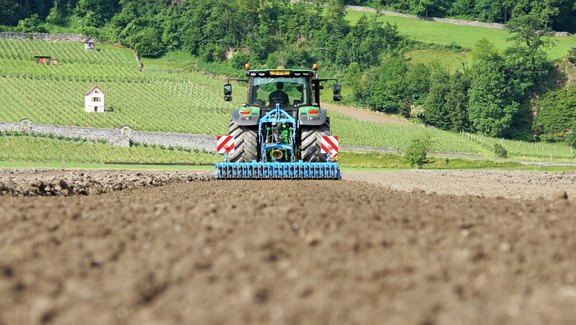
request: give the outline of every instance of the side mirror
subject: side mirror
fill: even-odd
[[[336,101],[341,101],[342,98],[341,93],[341,85],[336,83],[333,86],[333,100]]]
[[[233,96],[232,95],[232,86],[231,84],[228,84],[224,85],[224,101],[232,101]]]

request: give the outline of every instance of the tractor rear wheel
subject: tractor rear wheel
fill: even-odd
[[[235,142],[235,149],[234,153],[229,155],[229,162],[251,162],[257,160],[258,154],[258,137],[257,135],[258,131],[257,127],[238,126],[235,122],[231,121],[229,129],[229,135],[234,136]]]
[[[327,155],[321,152],[320,144],[322,136],[327,136],[331,135],[330,124],[329,118],[327,118],[326,122],[319,126],[302,126],[301,149],[301,154],[303,162],[327,162]]]

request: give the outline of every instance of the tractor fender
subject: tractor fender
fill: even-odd
[[[300,114],[299,117],[299,122],[301,126],[320,126],[324,124],[326,122],[327,118],[327,112],[325,109],[321,109],[318,115],[315,116],[311,115],[306,115]]]
[[[239,109],[232,111],[232,121],[238,125],[239,126],[257,126],[259,123],[260,118],[260,114],[255,115],[249,114],[251,115],[241,115]]]

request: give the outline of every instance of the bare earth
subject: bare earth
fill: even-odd
[[[500,172],[413,172],[393,173],[371,174],[346,173],[344,177],[375,181],[385,186],[359,181],[209,181],[207,176],[189,173],[26,171],[0,171],[0,318],[0,324],[333,324],[576,324],[576,203],[563,195],[550,199],[529,200],[535,187],[561,188],[572,193],[575,174],[541,174]],[[436,192],[468,195],[430,194],[433,183],[454,183],[436,186]],[[495,198],[515,187],[515,193]],[[536,195],[549,198],[545,190]],[[408,192],[414,184],[421,189]],[[488,184],[494,184],[494,194]]]
[[[407,191],[419,190],[431,193],[454,195],[465,195],[491,197],[498,197],[522,199],[535,199],[539,198],[550,199],[556,199],[565,192],[572,198],[576,198],[576,172],[551,173],[541,172],[484,170],[455,171],[416,170],[415,171],[383,172],[348,171],[344,173],[344,177],[349,180],[361,181],[381,185],[394,190]]]
[[[327,108],[329,112],[336,112],[344,115],[361,121],[382,124],[408,125],[412,124],[406,120],[399,117],[377,112],[366,109],[357,108],[349,106],[344,106],[324,103],[321,107]]]

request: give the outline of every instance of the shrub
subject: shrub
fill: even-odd
[[[572,146],[575,150],[576,148],[576,120],[574,123],[573,121],[572,127],[568,134],[567,135],[566,139],[570,146]]]
[[[17,27],[17,30],[21,32],[33,33],[35,32],[42,33],[46,32],[46,29],[42,26],[42,22],[39,17],[38,14],[34,14],[29,17],[21,20],[20,20]]]
[[[576,64],[576,47],[574,47],[570,50],[568,58],[571,63]]]
[[[403,161],[407,163],[412,167],[417,167],[418,169],[422,169],[424,165],[430,163],[431,161],[427,156],[429,150],[432,144],[432,139],[428,134],[423,136],[412,140],[410,144],[406,150],[403,159]]]
[[[535,129],[539,132],[541,132],[540,137],[543,140],[553,142],[564,141],[572,127],[572,121],[576,120],[576,113],[574,109],[576,106],[576,86],[572,85],[564,89],[548,93],[545,97],[542,103],[542,107],[538,112],[535,122]]]
[[[249,55],[248,55],[241,51],[238,51],[233,54],[231,59],[230,62],[231,67],[238,69],[243,69],[245,64],[249,63],[250,59]]]
[[[493,149],[494,152],[498,158],[507,158],[508,154],[508,152],[504,146],[500,144],[496,143],[495,142]]]

